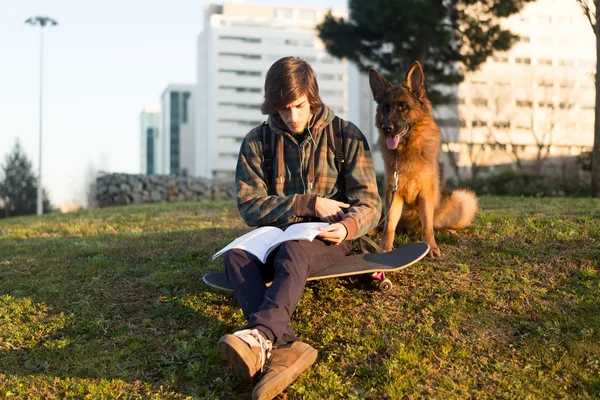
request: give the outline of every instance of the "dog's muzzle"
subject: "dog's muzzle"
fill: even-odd
[[[395,135],[387,136],[386,140],[386,144],[388,148],[388,149],[393,150],[397,148],[399,144],[405,140],[407,138],[410,127],[407,124],[402,130],[401,132]]]

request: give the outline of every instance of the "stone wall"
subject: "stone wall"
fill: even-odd
[[[156,176],[138,175],[114,173],[98,176],[96,180],[96,199],[99,207],[159,202],[199,201],[208,200],[223,200],[235,198],[234,182],[219,180],[213,180],[202,178],[179,177],[164,175]]]

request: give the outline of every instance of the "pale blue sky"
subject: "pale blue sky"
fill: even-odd
[[[194,83],[196,75],[196,38],[203,28],[203,10],[205,1],[181,0],[22,0],[18,1],[0,0],[0,164],[4,165],[6,157],[18,139],[38,173],[39,64],[40,28],[23,23],[27,18],[37,15],[50,16],[58,21],[60,25],[44,29],[44,83],[43,150],[42,161],[43,187],[47,189],[54,205],[73,200],[82,201],[86,170],[92,168],[114,172],[138,173],[140,161],[139,116],[144,104],[158,104],[161,93],[169,83]],[[301,5],[307,7],[346,8],[346,0],[246,0],[255,4]]]

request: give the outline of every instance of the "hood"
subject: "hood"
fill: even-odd
[[[333,121],[335,115],[332,109],[330,109],[327,105],[323,105],[319,111],[313,116],[310,126],[311,132],[314,135],[318,135],[323,129],[326,126]],[[280,114],[271,114],[268,118],[268,122],[269,126],[273,132],[277,134],[281,134],[288,131],[287,125],[283,121],[279,115]]]

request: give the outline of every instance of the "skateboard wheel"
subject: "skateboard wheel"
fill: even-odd
[[[393,286],[392,282],[389,279],[385,278],[379,282],[379,290],[383,292],[387,292],[391,290]]]

